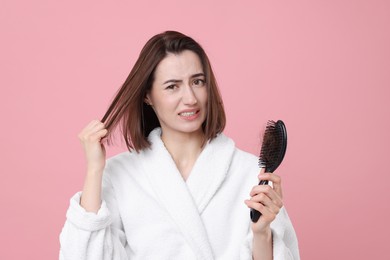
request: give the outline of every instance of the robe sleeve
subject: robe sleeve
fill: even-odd
[[[300,258],[297,238],[293,227],[286,210],[283,206],[278,215],[275,219],[271,224],[271,228],[273,239],[273,260],[299,260]],[[246,237],[243,245],[240,252],[240,260],[252,260],[253,237],[253,233],[251,228],[249,228],[248,233]]]
[[[295,231],[285,208],[286,207],[282,207],[279,213],[275,219],[271,224],[271,228],[273,237],[273,252],[274,260],[299,260],[300,258],[298,244],[298,242]]]
[[[60,235],[60,247],[59,260],[116,260],[129,259],[125,247],[127,243],[122,223],[120,217],[117,203],[111,183],[107,175],[108,168],[106,168],[103,175],[102,194],[102,203],[98,213],[88,212],[80,205],[81,192],[76,193],[70,200],[70,205],[66,214],[66,221]]]

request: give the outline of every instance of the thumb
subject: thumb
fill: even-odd
[[[265,172],[265,167],[261,167],[260,170],[260,174],[264,174]]]

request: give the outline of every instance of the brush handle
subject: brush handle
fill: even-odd
[[[250,215],[252,222],[256,223],[262,214],[258,211],[254,209],[251,209],[250,211]],[[261,180],[259,183],[259,185],[268,185],[268,180]]]

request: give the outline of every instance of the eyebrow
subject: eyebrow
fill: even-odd
[[[171,83],[175,83],[182,82],[182,80],[172,79],[165,81],[163,84]],[[204,73],[196,73],[198,74],[191,75],[190,79],[191,78],[194,78],[202,76],[205,77]]]

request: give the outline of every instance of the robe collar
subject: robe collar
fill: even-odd
[[[201,214],[226,178],[231,161],[235,148],[234,142],[223,134],[220,134],[210,142],[208,142],[197,159],[186,182],[185,182],[176,166],[175,162],[164,145],[161,139],[161,128],[156,128],[150,134],[148,138],[151,143],[151,148],[143,150],[140,154],[145,172],[160,202],[164,206],[187,240],[198,259],[213,259],[213,255],[206,231],[202,221]]]

